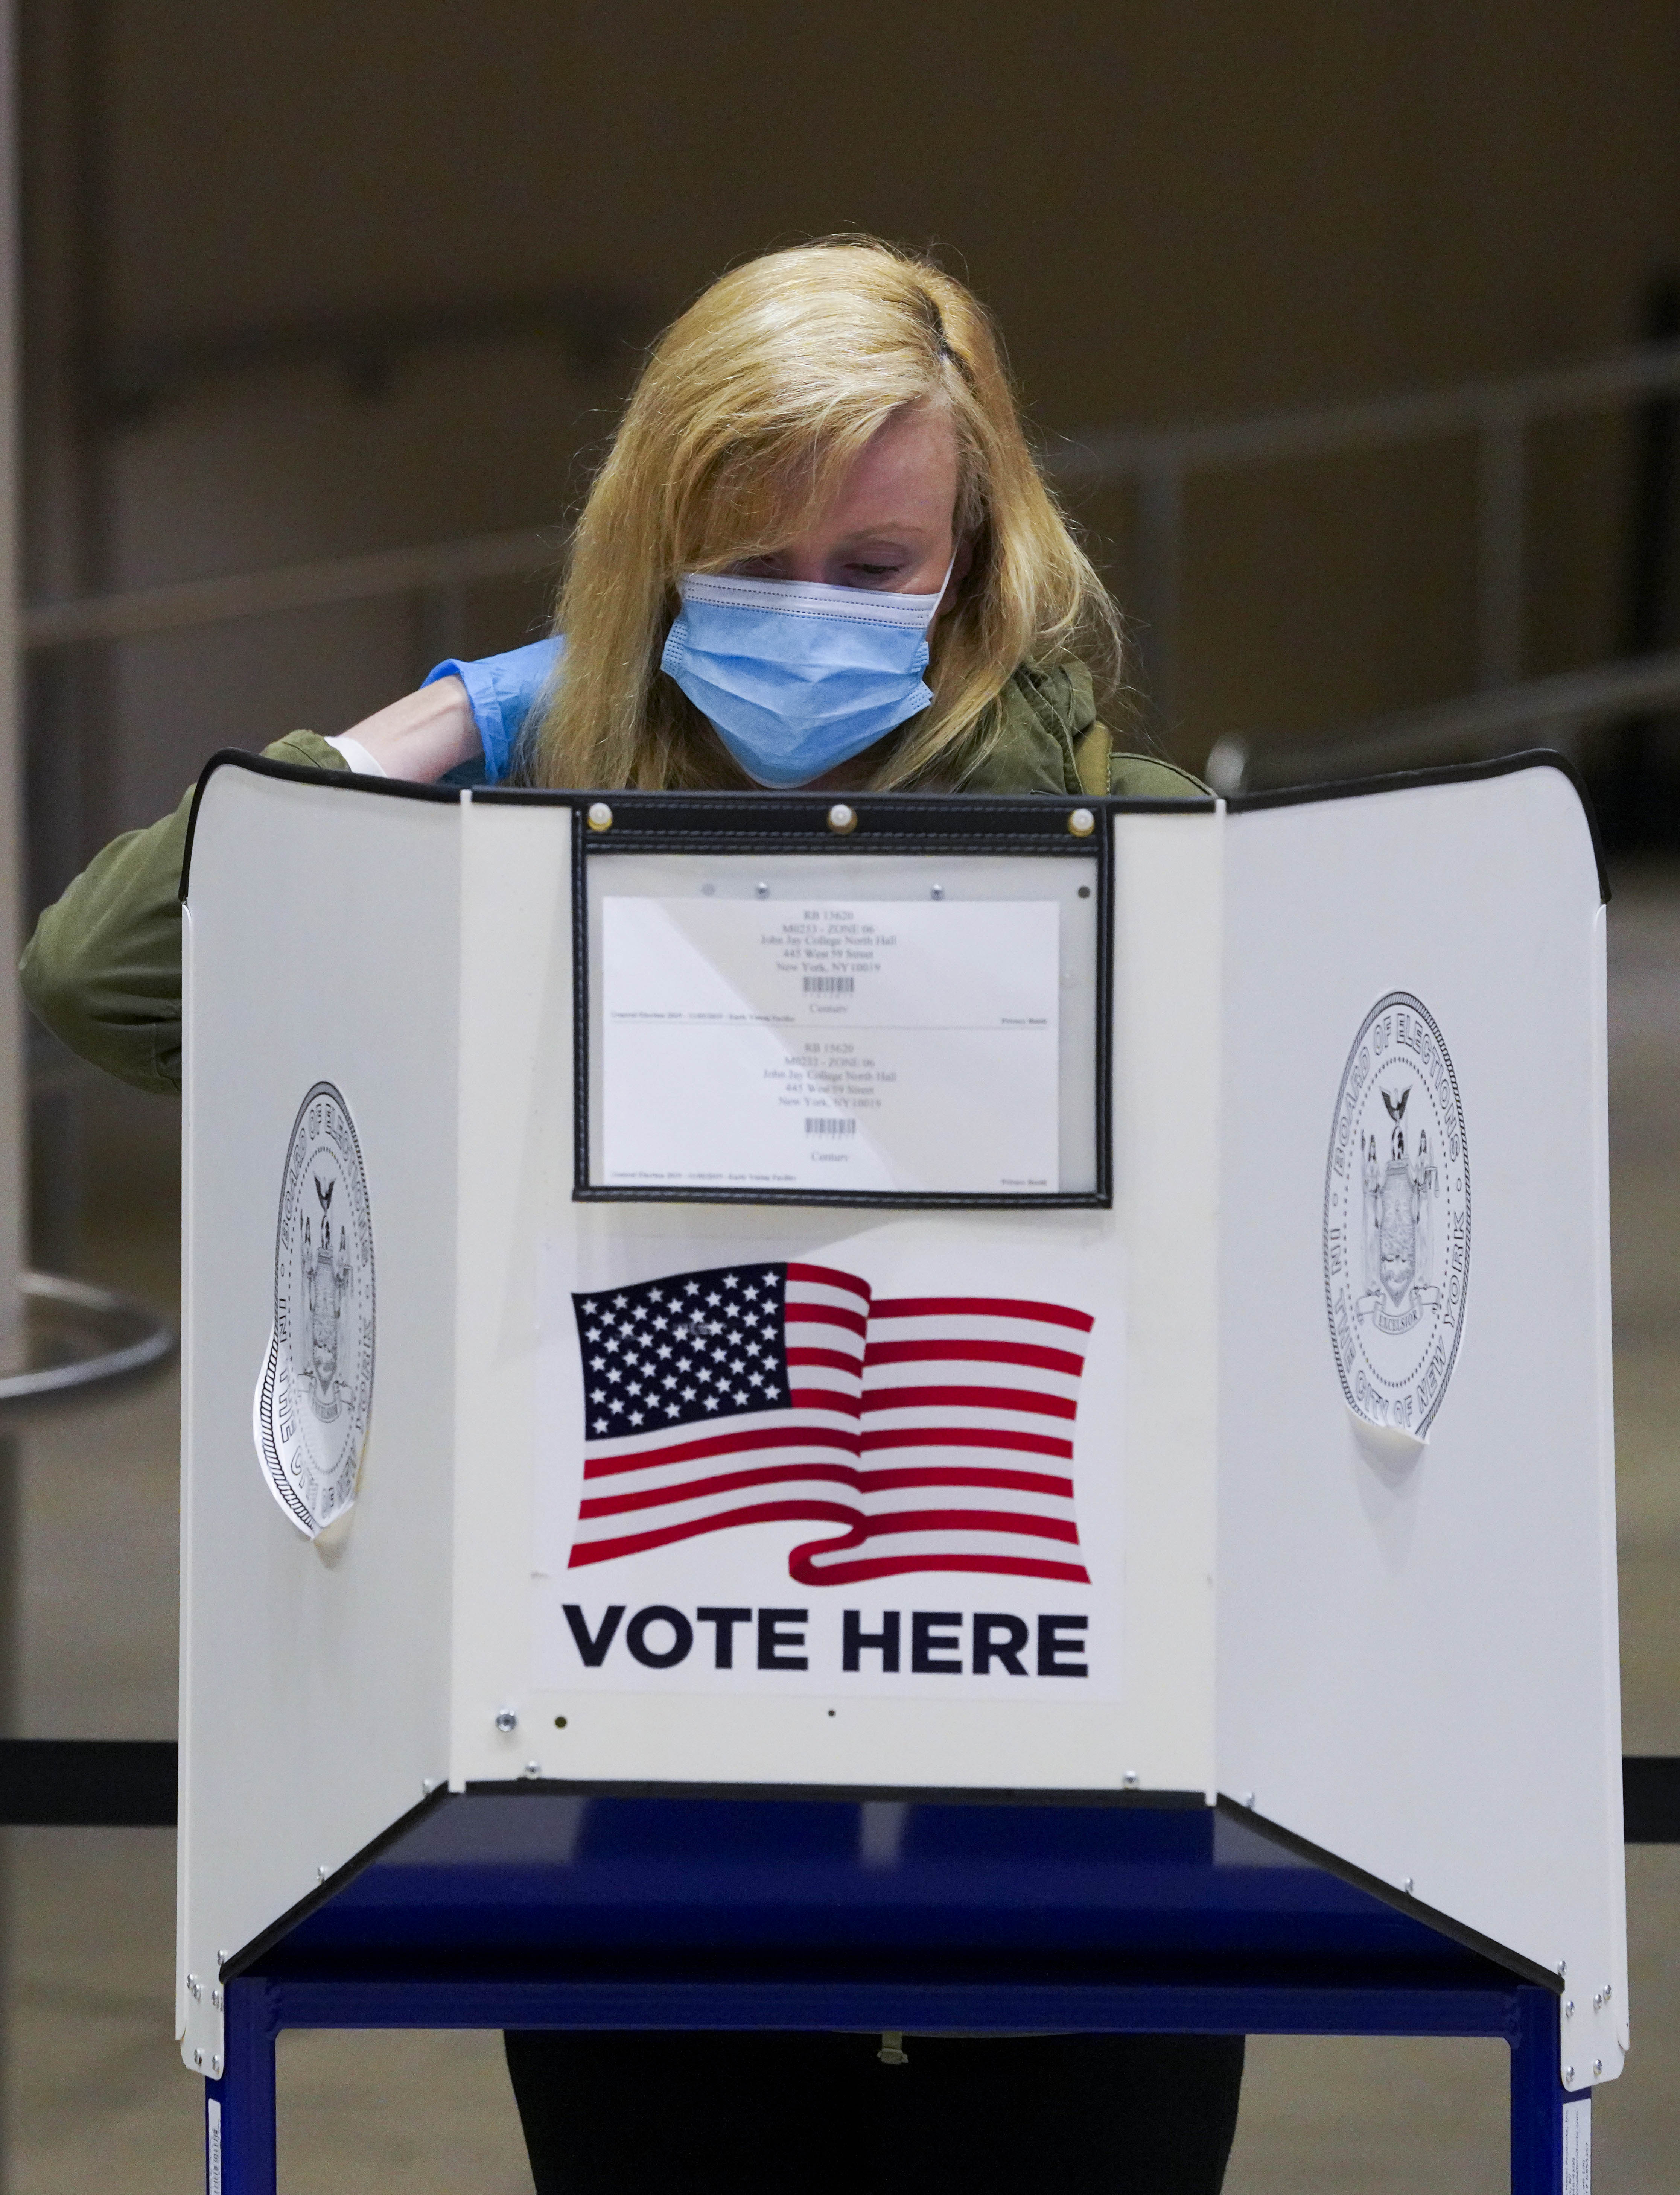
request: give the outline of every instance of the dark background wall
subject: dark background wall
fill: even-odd
[[[1047,437],[1377,394],[1594,355],[1631,339],[1648,279],[1680,257],[1680,12],[1667,0],[1588,8],[1563,0],[1135,1],[1064,8],[581,4],[574,0],[37,0],[24,25],[28,161],[30,563],[37,594],[100,591],[562,518],[603,442],[643,339],[726,263],[771,243],[855,228],[937,247],[998,313],[1035,419]],[[1208,481],[1192,493],[1185,669],[1170,737],[1192,763],[1228,729],[1303,732],[1461,689],[1470,682],[1470,453],[1453,446]],[[49,740],[74,848],[159,810],[216,744],[259,742],[297,721],[336,729],[409,681],[440,638],[509,644],[542,614],[536,585],[477,589],[442,637],[401,605],[318,612],[126,645],[100,663],[42,667],[36,738]],[[1543,670],[1614,653],[1623,608],[1628,433],[1615,419],[1546,431],[1537,451],[1528,658]],[[1112,490],[1080,502],[1123,602],[1133,513]]]

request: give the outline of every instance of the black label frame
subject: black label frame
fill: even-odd
[[[574,1201],[855,1207],[880,1209],[1111,1208],[1112,1202],[1111,1049],[1113,864],[1111,810],[1117,803],[937,795],[858,796],[838,806],[856,821],[841,830],[832,821],[837,805],[831,797],[805,794],[757,796],[617,793],[594,803],[573,797],[573,930],[574,1036]],[[989,1193],[599,1184],[591,1179],[592,1065],[589,886],[592,865],[626,854],[691,856],[978,856],[1074,858],[1094,871],[1094,1034],[1090,1099],[1094,1132],[1095,1182],[1089,1190]]]

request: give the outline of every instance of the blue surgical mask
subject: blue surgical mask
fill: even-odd
[[[930,705],[933,697],[921,676],[928,663],[927,629],[944,593],[914,595],[733,576],[689,574],[680,581],[683,607],[667,638],[661,665],[709,721],[742,769],[762,786],[784,788],[806,784],[860,752]]]

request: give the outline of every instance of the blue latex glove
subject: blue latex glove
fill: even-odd
[[[486,784],[495,785],[505,778],[527,717],[546,688],[565,647],[563,637],[554,637],[496,656],[466,662],[450,659],[429,671],[423,685],[452,675],[462,679],[483,746]]]

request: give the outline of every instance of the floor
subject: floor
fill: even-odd
[[[5,1835],[12,1896],[5,2063],[5,2195],[182,2195],[201,2186],[198,2083],[183,2071],[170,2035],[174,1839],[169,1832],[13,1831]],[[1680,1752],[1680,868],[1620,873],[1612,912],[1613,1177],[1625,1744],[1628,1751]],[[26,1443],[21,1729],[33,1735],[159,1736],[174,1729],[176,1587],[175,1396],[168,1386],[41,1428]],[[1260,2039],[1253,2044],[1228,2195],[1479,2195],[1505,2188],[1505,2055],[1499,2044]],[[520,2195],[529,2187],[496,2037],[321,2035],[287,2038],[281,2056],[282,2185],[287,2195],[401,2188],[407,2195]],[[1668,2195],[1680,2182],[1680,1847],[1634,1847],[1628,1852],[1634,2049],[1627,2073],[1594,2104],[1596,2195]],[[114,1092],[97,1110],[90,1144],[85,1271],[165,1304],[176,1289],[174,1121],[168,1108]]]

